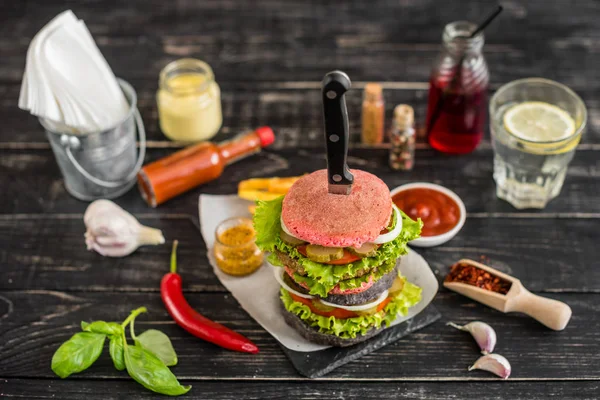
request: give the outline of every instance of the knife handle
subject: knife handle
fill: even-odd
[[[351,174],[347,165],[347,157],[349,137],[349,130],[348,117],[345,99],[345,92],[350,89],[351,82],[348,76],[343,72],[335,70],[326,74],[322,82],[322,95],[324,108],[325,136],[327,152],[328,181],[330,185],[351,185],[353,182],[353,175]]]

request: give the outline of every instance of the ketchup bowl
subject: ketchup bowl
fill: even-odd
[[[466,219],[466,208],[459,196],[452,191],[440,185],[424,182],[417,182],[399,186],[391,191],[391,196],[395,204],[412,219],[421,218],[424,224],[421,237],[408,243],[417,247],[432,247],[440,245],[452,239],[462,228]]]

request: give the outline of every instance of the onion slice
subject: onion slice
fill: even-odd
[[[280,267],[273,267],[273,270],[275,278],[282,287],[289,292],[290,292],[300,297],[308,299],[312,299],[315,297],[314,296],[302,293],[299,292],[293,289],[288,285],[285,282],[283,278],[283,274],[286,273],[284,269]]]
[[[389,296],[389,291],[385,290],[377,299],[369,303],[359,305],[349,306],[345,306],[324,301],[325,300],[319,299],[317,300],[326,306],[343,309],[350,311],[362,311],[370,309],[377,306],[385,300]],[[277,267],[273,267],[273,270],[275,278],[282,287],[289,292],[295,295],[303,298],[312,300],[316,298],[316,296],[314,296],[298,292],[285,283],[283,276],[285,272],[284,268]]]
[[[303,240],[296,237],[289,231],[285,225],[281,216],[280,217],[280,221],[281,229],[287,234],[299,240]]]
[[[390,242],[398,237],[402,230],[402,218],[400,213],[397,207],[393,204],[393,209],[396,216],[396,225],[393,230],[384,234],[378,236],[372,243],[379,244]]]
[[[370,309],[377,306],[385,300],[389,296],[389,291],[385,289],[377,299],[372,302],[364,304],[351,306],[345,306],[324,301],[325,300],[320,300],[322,304],[332,307],[343,309],[350,311],[362,311]]]

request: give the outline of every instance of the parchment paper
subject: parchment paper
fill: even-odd
[[[233,195],[208,195],[202,194],[199,200],[199,212],[201,231],[204,240],[208,248],[209,260],[215,273],[223,285],[229,290],[245,311],[286,348],[299,352],[313,352],[329,348],[312,343],[303,338],[292,328],[286,324],[280,313],[278,294],[280,286],[273,276],[272,266],[267,262],[256,272],[246,277],[235,277],[222,273],[216,265],[212,252],[214,241],[214,233],[218,224],[226,219],[234,217],[251,217],[248,208],[250,202]],[[403,275],[411,282],[423,288],[421,302],[410,309],[408,315],[395,320],[392,326],[399,324],[412,318],[421,312],[433,299],[438,289],[438,282],[426,261],[417,253],[411,249],[408,254],[399,259],[399,268]]]

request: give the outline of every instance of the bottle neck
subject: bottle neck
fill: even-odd
[[[365,86],[364,93],[364,101],[373,103],[382,102],[383,100],[382,88],[380,84],[374,83],[369,83]]]
[[[221,158],[225,165],[230,165],[250,155],[260,152],[261,148],[261,144],[259,136],[254,131],[249,133],[243,133],[236,136],[230,140],[219,143],[217,147]]]
[[[460,93],[470,93],[485,90],[489,82],[489,73],[485,59],[481,51],[484,43],[484,38],[481,33],[472,38],[468,36],[477,28],[473,23],[459,21],[448,24],[444,30],[443,39],[444,51],[440,54],[432,73],[432,84],[439,88],[444,88],[448,85],[452,85],[451,90]]]
[[[476,56],[481,55],[484,42],[484,37],[483,33],[479,33],[474,37],[470,37],[471,33],[476,29],[476,25],[472,23],[464,21],[457,21],[446,25],[443,35],[443,45],[446,52],[453,56],[458,58],[468,56]]]
[[[397,130],[404,130],[413,127],[414,123],[414,110],[411,106],[404,104],[400,104],[395,107],[394,112],[394,119],[393,121]]]

